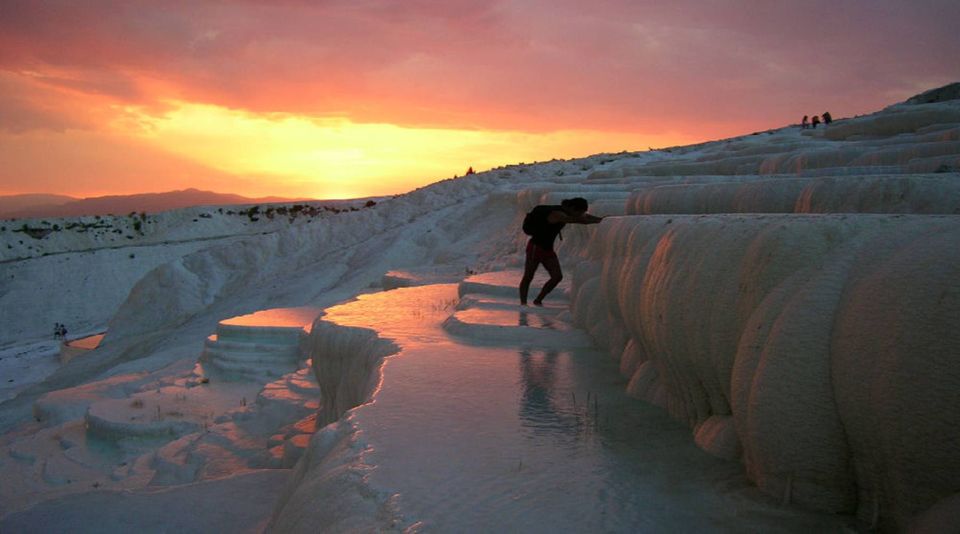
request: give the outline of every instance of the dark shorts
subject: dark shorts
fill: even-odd
[[[533,260],[540,262],[556,261],[558,259],[556,253],[552,250],[545,249],[537,245],[531,240],[529,240],[526,249],[527,260]]]

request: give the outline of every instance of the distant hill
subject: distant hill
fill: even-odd
[[[0,196],[0,217],[4,217],[8,213],[22,211],[37,208],[47,208],[61,206],[67,203],[79,200],[78,198],[63,195],[45,194],[17,194],[19,195]]]
[[[68,217],[88,215],[125,214],[136,211],[150,213],[201,205],[227,205],[287,202],[309,200],[300,198],[296,199],[277,197],[251,198],[233,194],[226,194],[192,189],[159,193],[108,196],[80,199],[57,195],[17,195],[0,197],[0,218]]]
[[[955,82],[941,87],[926,91],[912,97],[904,102],[907,104],[920,104],[933,103],[960,99],[960,82]]]

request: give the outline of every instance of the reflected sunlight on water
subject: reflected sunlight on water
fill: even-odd
[[[238,316],[221,321],[221,324],[233,326],[257,326],[280,327],[301,327],[309,331],[313,322],[320,314],[323,309],[314,307],[293,307],[289,308],[278,308],[262,310],[246,315]]]
[[[104,333],[68,341],[66,344],[71,347],[89,350],[96,349],[105,335]]]

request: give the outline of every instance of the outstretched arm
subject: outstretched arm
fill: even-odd
[[[583,224],[596,224],[602,221],[603,217],[596,216],[586,213],[582,215],[574,217],[569,215],[562,211],[552,211],[547,218],[548,222],[552,224],[564,223]]]

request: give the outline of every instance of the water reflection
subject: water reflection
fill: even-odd
[[[565,390],[559,364],[561,357],[560,353],[554,350],[540,351],[525,349],[520,351],[518,361],[520,374],[521,396],[519,411],[521,425],[539,434],[551,434],[559,436],[575,436],[583,431],[584,424],[582,415],[576,411],[574,396],[568,402],[560,393]]]
[[[321,308],[306,306],[302,307],[280,308],[267,309],[244,315],[234,317],[221,321],[221,324],[236,326],[295,327],[300,327],[309,330],[313,322],[322,312]]]
[[[65,344],[71,347],[89,350],[96,349],[104,337],[106,335],[102,333],[68,341]]]
[[[518,326],[531,326],[548,330],[558,330],[554,320],[551,317],[536,313],[532,314],[526,311],[520,310],[518,317]]]

